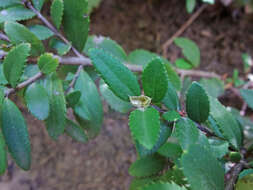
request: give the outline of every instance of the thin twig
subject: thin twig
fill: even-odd
[[[208,72],[197,70],[189,70],[175,69],[177,72],[178,73],[181,75],[186,76],[200,77],[209,78],[216,78],[221,79],[221,76],[213,72]]]
[[[226,183],[226,185],[225,190],[234,190],[234,186],[235,186],[237,180],[240,173],[243,169],[245,164],[244,165],[244,161],[240,161],[240,162],[234,165],[231,169],[226,175],[225,177]]]
[[[83,65],[80,65],[78,68],[77,72],[75,73],[74,77],[68,87],[66,91],[65,90],[65,95],[68,94],[69,91],[74,87],[75,83],[79,76],[81,71],[82,71],[83,67]]]
[[[163,51],[163,55],[166,59],[168,57],[167,52],[169,46],[173,43],[174,39],[181,35],[198,17],[206,8],[209,5],[205,4],[203,5],[188,19],[174,35],[164,43],[162,47]]]
[[[4,34],[1,32],[0,33],[0,40],[3,40],[9,42],[10,41],[8,37]]]

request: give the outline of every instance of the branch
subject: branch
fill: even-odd
[[[181,74],[179,75],[188,76],[200,77],[207,78],[216,78],[220,79],[223,78],[219,75],[213,72],[208,72],[197,70],[189,70],[175,69],[177,73]]]
[[[81,71],[82,71],[83,67],[83,65],[80,65],[78,68],[77,72],[75,73],[74,77],[71,82],[66,91],[65,90],[65,95],[68,94],[68,93],[71,89],[72,88],[74,87],[75,83],[77,80],[79,76]]]
[[[0,40],[3,40],[9,42],[10,41],[8,37],[4,34],[1,32],[0,33]]]

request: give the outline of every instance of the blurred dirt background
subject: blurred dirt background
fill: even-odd
[[[52,141],[48,136],[42,123],[33,118],[24,107],[20,107],[26,118],[29,128],[31,138],[33,162],[32,163],[32,169],[28,172],[24,172],[17,168],[13,162],[9,162],[8,172],[4,176],[0,177],[0,190],[126,190],[130,182],[131,178],[128,174],[127,170],[131,162],[135,161],[135,151],[131,141],[128,126],[127,115],[123,115],[113,112],[105,105],[105,117],[102,132],[96,139],[91,141],[87,144],[81,144],[73,141],[65,135],[61,136],[57,142]],[[190,15],[186,13],[185,6],[185,1],[173,0],[104,0],[100,6],[91,16],[91,29],[90,33],[109,37],[121,44],[128,53],[137,48],[141,48],[160,53],[162,44],[177,31]],[[234,68],[242,69],[241,53],[247,52],[252,54],[253,46],[253,22],[251,18],[240,13],[240,9],[234,10],[228,9],[218,6],[210,7],[201,14],[197,20],[185,31],[183,35],[195,41],[199,46],[201,50],[201,64],[200,69],[208,71],[214,71],[220,74],[226,73],[231,74]],[[173,45],[169,47],[169,57],[173,62],[180,54],[180,50]]]

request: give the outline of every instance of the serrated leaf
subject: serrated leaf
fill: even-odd
[[[158,111],[151,107],[144,110],[138,110],[138,109],[130,113],[129,122],[131,132],[134,138],[141,144],[148,149],[152,149],[156,143],[159,137],[160,130],[160,126],[159,113]]]
[[[49,98],[50,108],[49,116],[45,121],[45,125],[46,123],[47,130],[52,139],[57,140],[57,139],[64,131],[66,123],[65,116],[66,118],[66,103],[61,80],[59,79],[55,73],[53,73],[44,80],[44,84],[43,85],[47,92]]]
[[[177,93],[174,88],[170,82],[168,82],[168,89],[162,101],[162,102],[168,109],[173,110],[178,110],[180,109],[180,105],[179,100]]]
[[[82,128],[78,125],[72,121],[68,119],[66,119],[66,125],[65,129],[66,133],[70,136],[75,140],[82,143],[86,143],[88,140],[88,138],[83,129],[84,128]]]
[[[7,9],[0,10],[0,23],[6,22],[9,21],[19,21],[26,20],[30,19],[35,16],[35,13],[32,11],[28,9],[21,5],[17,5],[17,6],[7,8]]]
[[[186,111],[190,119],[191,119],[196,122],[201,123],[206,121],[209,115],[210,108],[209,104],[209,100],[207,95],[205,91],[199,83],[195,82],[194,81],[188,90],[186,96]]]
[[[181,157],[182,151],[182,150],[179,144],[171,142],[168,142],[163,145],[163,146],[159,148],[158,153],[162,155],[163,156],[170,158],[173,160],[175,160]]]
[[[240,92],[241,95],[250,108],[253,109],[253,90],[247,89],[241,89]]]
[[[25,42],[30,43],[31,45],[31,55],[34,56],[40,55],[40,54],[44,52],[44,47],[41,41],[31,32],[23,25],[15,22],[6,22],[4,26],[4,30],[7,35],[13,44],[19,44]]]
[[[197,190],[201,189],[210,190],[224,190],[224,170],[216,158],[207,150],[200,145],[195,144],[191,144],[187,152],[183,154],[181,158],[181,162],[184,175],[186,176],[192,190]]]
[[[127,113],[132,107],[132,105],[128,102],[122,100],[113,93],[109,88],[107,84],[105,84],[103,80],[100,80],[100,91],[102,95],[105,99],[108,104],[109,104],[111,108],[119,112],[123,113]]]
[[[209,95],[215,98],[216,98],[223,94],[225,90],[224,91],[225,86],[224,88],[224,82],[221,80],[216,78],[212,78],[210,79],[201,79],[199,82],[203,87]]]
[[[34,83],[30,85],[29,86],[25,93],[25,99],[29,110],[34,116],[40,120],[44,120],[48,117],[49,113],[49,98],[47,92],[43,87],[43,86],[38,83]]]
[[[66,44],[59,40],[54,38],[52,38],[49,42],[49,46],[57,51],[57,53],[61,56],[62,56],[68,53],[71,48],[71,46]]]
[[[241,145],[242,141],[242,133],[239,126],[237,122],[230,112],[228,112],[224,106],[216,99],[209,96],[210,104],[210,114],[214,119],[217,123],[220,130],[225,139],[229,141],[236,149],[239,149]]]
[[[63,0],[54,0],[51,6],[50,11],[51,17],[53,22],[57,28],[58,29],[59,29],[61,24],[63,15],[64,7]]]
[[[128,62],[130,62],[132,64],[145,66],[152,61],[153,58],[157,57],[157,55],[153,53],[146,50],[140,49],[139,49],[132,51],[128,56]]]
[[[31,161],[31,153],[30,142],[28,133],[26,123],[22,115],[22,114],[15,104],[10,100],[9,99],[5,99],[3,105],[2,109],[3,109],[1,116],[2,126],[2,130],[5,140],[8,149],[18,166],[25,170],[29,170],[30,169]]]
[[[87,14],[87,7],[88,5],[87,1],[81,0],[74,0],[76,1],[70,0],[64,0],[64,6],[63,25],[64,31],[68,39],[72,42],[73,46],[77,48],[77,50],[82,51],[86,42],[88,36],[89,26],[89,17],[85,14]]]
[[[33,25],[28,27],[31,32],[36,35],[39,40],[45,40],[49,38],[55,34],[48,28],[42,25]]]
[[[130,185],[129,190],[140,190],[140,188],[144,186],[154,182],[157,178],[156,176],[149,176],[151,177],[139,178],[135,178],[131,180],[131,184]]]
[[[181,88],[181,82],[180,78],[173,68],[172,68],[171,64],[167,61],[165,62],[165,66],[167,73],[168,79],[175,88],[176,90],[180,90]]]
[[[81,96],[81,92],[79,91],[74,91],[70,92],[66,97],[66,101],[67,99],[68,106],[73,108],[79,101]]]
[[[168,121],[171,122],[173,122],[179,119],[180,119],[181,116],[180,115],[177,111],[171,110],[173,111],[169,111],[163,114],[163,118]]]
[[[5,77],[12,87],[16,87],[16,86],[18,83],[22,74],[26,63],[26,59],[28,56],[31,49],[30,46],[30,44],[24,43],[19,45],[18,45],[15,47],[11,49],[11,50],[5,58],[4,60],[3,69]]]
[[[155,58],[146,66],[142,74],[142,78],[144,93],[152,99],[152,102],[157,103],[161,101],[164,97],[168,89],[168,79],[164,64],[160,58]]]
[[[139,96],[140,94],[140,88],[137,80],[134,74],[116,58],[115,58],[108,53],[100,49],[91,49],[89,52],[92,62],[96,69],[101,75],[105,82],[110,88],[114,93],[116,95],[123,100],[128,101],[129,101],[129,96]]]
[[[155,182],[157,183],[150,184],[139,189],[142,190],[186,190],[186,188],[185,187],[181,187],[174,183],[173,182],[171,183],[165,182],[167,183],[159,182]]]
[[[75,84],[74,89],[75,90],[79,90],[82,94],[78,104],[75,105],[74,111],[81,126],[85,128],[87,132],[88,137],[90,138],[94,138],[100,131],[103,119],[103,112],[101,100],[95,84],[89,76],[85,71],[81,71],[81,72]]]
[[[5,145],[4,138],[1,132],[0,133],[0,156],[1,154],[0,159],[0,177],[3,173],[4,174],[5,171],[7,167],[7,158],[6,149]]]
[[[147,156],[140,159],[139,159],[133,163],[132,164],[129,169],[129,173],[131,176],[138,177],[145,177],[153,175],[158,173],[161,171],[162,171],[166,164],[166,159],[158,155],[150,155],[152,156]]]
[[[186,5],[187,11],[188,13],[192,13],[196,5],[196,0],[186,0]]]
[[[36,9],[40,11],[43,6],[43,5],[45,1],[46,0],[32,0],[33,4]]]
[[[3,8],[13,5],[18,4],[20,4],[20,0],[2,0],[4,1],[0,1],[0,7],[4,7]]]
[[[40,69],[42,73],[47,74],[49,74],[55,72],[59,64],[59,63],[58,59],[53,57],[53,54],[49,53],[46,53],[42,55],[39,58],[38,63],[39,69]]]
[[[179,37],[181,38],[175,38],[174,42],[177,46],[181,48],[184,55],[191,64],[195,67],[199,66],[200,62],[200,51],[198,47],[193,41],[186,38]]]

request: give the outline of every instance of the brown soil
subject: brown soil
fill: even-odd
[[[121,115],[111,111],[105,106],[106,112],[102,132],[96,139],[91,141],[87,144],[81,144],[73,141],[68,137],[64,135],[56,142],[52,141],[48,136],[44,127],[43,123],[36,120],[23,108],[21,108],[27,120],[31,137],[33,162],[32,169],[28,172],[21,171],[10,161],[7,173],[0,178],[0,190],[126,190],[131,179],[127,171],[129,166],[135,159],[135,151],[131,141],[127,124],[127,115]],[[145,0],[104,0],[99,9],[94,12],[91,18],[91,33],[110,37],[118,42],[129,52],[137,48],[147,49],[156,52],[161,52],[161,46],[168,38],[174,34],[190,15],[185,12],[184,1],[172,0],[168,1],[164,0],[149,1]],[[253,46],[253,23],[244,18],[235,19],[230,12],[220,7],[207,9],[186,31],[183,35],[193,40],[200,46],[201,52],[201,69],[209,71],[215,71],[221,74],[227,73],[231,73],[234,68],[242,69],[241,53],[248,52],[252,54]],[[180,54],[180,50],[173,45],[169,49],[169,56],[172,61],[176,59]]]

